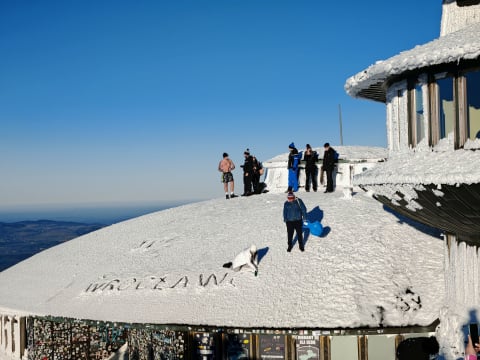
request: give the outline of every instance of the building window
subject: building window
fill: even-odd
[[[437,80],[438,104],[439,108],[438,109],[438,138],[440,139],[447,138],[449,135],[454,136],[455,121],[455,108],[453,92],[454,88],[453,77],[450,77]]]
[[[423,94],[421,85],[417,85],[414,90],[415,95],[415,99],[416,131],[416,140],[417,144],[421,142],[425,137],[425,128],[424,109]]]
[[[469,139],[473,139],[480,138],[480,70],[475,72],[470,72],[465,75],[466,81],[466,97],[467,105],[466,109],[467,127],[467,135]]]
[[[467,140],[480,139],[480,69],[476,68],[474,70],[470,68],[466,72],[455,75],[444,73],[433,75],[423,75],[419,78],[408,80],[408,119],[402,123],[408,125],[408,146],[415,147],[428,138],[428,144],[435,147],[440,140],[448,138],[452,143],[454,149],[462,148]],[[399,91],[397,97],[398,102],[401,96]]]
[[[417,83],[410,89],[409,94],[409,145],[414,147],[418,145],[425,137],[425,116],[422,85],[423,84]]]
[[[480,0],[457,0],[457,5],[461,7],[466,6],[468,6],[480,4]]]

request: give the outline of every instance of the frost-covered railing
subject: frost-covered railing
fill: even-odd
[[[26,342],[25,317],[16,316],[14,315],[0,314],[0,359],[21,359],[24,357],[26,348]]]

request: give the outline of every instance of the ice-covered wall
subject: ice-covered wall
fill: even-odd
[[[388,148],[390,152],[398,152],[408,148],[408,124],[407,85],[407,81],[402,81],[395,84],[390,87],[387,92],[387,121],[388,143]]]
[[[16,360],[22,359],[26,354],[25,347],[26,347],[24,334],[25,332],[25,318],[17,315],[0,314],[0,359],[12,359]]]
[[[478,247],[469,245],[463,242],[457,243],[454,237],[449,235],[449,241],[446,241],[445,252],[444,256],[445,260],[445,306],[442,310],[440,316],[440,325],[437,330],[437,334],[442,350],[447,360],[453,360],[463,356],[465,345],[467,326],[470,323],[476,323],[480,322],[480,256]]]
[[[458,6],[457,1],[448,1],[444,0],[442,7],[442,17],[441,22],[440,37],[445,35],[459,30],[465,28],[470,25],[476,23],[480,23],[480,4],[476,4],[467,6]]]

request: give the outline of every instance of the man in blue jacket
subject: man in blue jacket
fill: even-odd
[[[301,199],[295,197],[294,193],[290,191],[287,196],[287,200],[284,204],[283,213],[283,219],[286,224],[287,229],[287,233],[288,245],[287,252],[291,252],[293,245],[292,243],[293,239],[294,231],[296,232],[298,239],[299,247],[302,252],[304,251],[303,232],[303,220],[306,220],[306,209],[305,205]]]
[[[299,171],[299,167],[300,161],[302,157],[303,152],[298,152],[298,151],[293,142],[289,146],[289,154],[287,167],[288,169],[288,187],[287,191],[294,191],[294,192],[298,191],[299,184],[298,183]]]

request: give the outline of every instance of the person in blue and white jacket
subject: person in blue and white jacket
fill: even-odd
[[[303,221],[306,220],[306,206],[300,198],[295,197],[293,192],[289,191],[287,196],[287,200],[284,204],[283,213],[283,219],[286,224],[287,229],[287,233],[288,245],[287,252],[291,252],[293,245],[292,243],[293,239],[294,232],[298,233],[297,234],[299,247],[302,252],[304,251],[303,230]]]
[[[298,183],[299,171],[299,167],[300,161],[302,157],[303,152],[298,152],[298,150],[295,146],[293,142],[289,146],[289,153],[287,166],[288,172],[288,187],[287,192],[291,191],[295,192],[298,191],[299,184]]]

